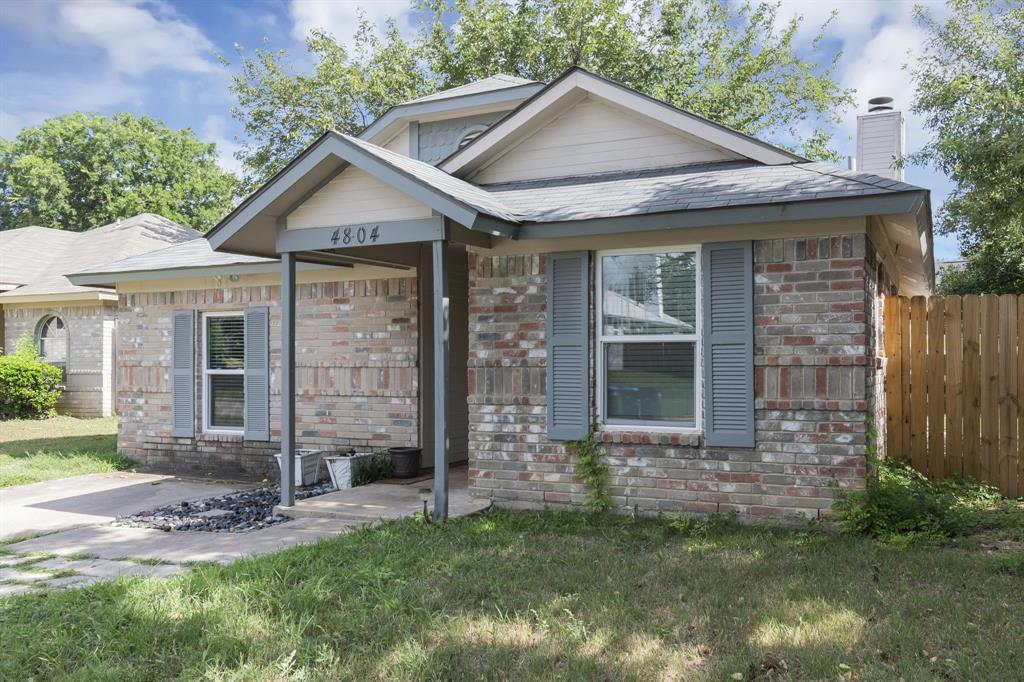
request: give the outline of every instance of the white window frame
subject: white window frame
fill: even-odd
[[[702,260],[700,245],[690,244],[595,251],[596,262],[595,271],[596,315],[595,334],[597,413],[603,430],[614,431],[636,431],[658,433],[699,434],[702,428],[703,398],[702,347],[703,301]],[[696,319],[695,334],[655,334],[626,336],[604,335],[604,319],[603,258],[607,256],[630,255],[655,255],[674,252],[693,252],[695,260],[695,297]],[[610,343],[641,343],[646,342],[694,342],[694,422],[692,426],[662,424],[655,422],[631,421],[610,421],[607,417],[606,375],[605,371],[606,357],[605,344]]]
[[[245,415],[244,402],[244,350],[243,353],[243,367],[237,370],[229,369],[208,369],[209,360],[208,349],[208,333],[207,320],[212,318],[237,317],[242,319],[244,328],[244,311],[218,311],[216,312],[205,312],[201,316],[202,352],[201,364],[202,380],[202,394],[203,432],[211,434],[232,435],[244,435],[245,431],[244,426]],[[216,427],[211,425],[211,382],[210,377],[216,375],[238,375],[243,377],[243,428],[236,428]],[[243,349],[244,347],[244,330],[243,332]]]

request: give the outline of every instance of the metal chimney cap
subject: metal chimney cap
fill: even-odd
[[[873,97],[868,100],[869,107],[868,109],[869,113],[885,111],[893,111],[891,104],[894,98],[886,96],[882,96],[880,97]]]

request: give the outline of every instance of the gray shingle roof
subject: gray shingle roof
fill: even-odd
[[[496,74],[486,78],[453,88],[441,91],[402,103],[407,104],[419,103],[487,92],[537,83],[539,82],[504,74]]]
[[[72,294],[99,290],[93,287],[78,286],[71,283],[65,275],[115,260],[165,247],[168,245],[201,238],[200,233],[156,214],[145,213],[121,221],[78,233],[70,233],[71,239],[64,238],[64,248],[48,253],[45,267],[39,268],[37,277],[24,285],[0,295],[0,299],[31,295]],[[22,267],[23,256],[19,255],[12,259],[15,269]],[[0,267],[0,274],[5,269],[8,259],[5,243],[5,255]]]
[[[99,274],[210,267],[245,264],[273,263],[277,260],[253,256],[214,251],[207,239],[194,239],[171,246],[92,267],[72,274]]]
[[[507,206],[514,206],[521,222],[553,222],[747,205],[772,204],[918,190],[915,186],[864,173],[839,170],[820,163],[802,163],[768,166],[745,162],[720,162],[654,170],[621,172],[579,177],[488,185],[482,187]]]
[[[63,230],[37,226],[30,226],[0,232],[0,287],[7,288],[32,282],[43,275],[55,254],[63,252],[77,237],[77,233]]]

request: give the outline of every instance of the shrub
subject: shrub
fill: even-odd
[[[32,352],[24,351],[9,355],[0,355],[0,419],[35,418],[53,415],[55,405],[61,394],[62,373],[60,369],[43,361],[35,352],[33,347]]]
[[[1004,499],[997,490],[983,483],[967,479],[930,480],[904,462],[895,460],[883,460],[872,463],[876,472],[868,479],[865,490],[841,494],[834,505],[840,528],[848,533],[873,537],[898,545],[935,544],[944,540],[989,529],[1018,531],[1024,524],[1024,514],[1013,501]]]
[[[353,478],[352,482],[353,486],[359,486],[368,484],[384,478],[389,478],[392,473],[392,468],[390,456],[387,452],[378,452],[365,459],[360,461],[353,472]]]

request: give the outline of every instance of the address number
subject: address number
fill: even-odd
[[[381,233],[379,224],[354,227],[338,228],[334,230],[331,239],[332,245],[350,245],[354,244],[359,245],[376,243],[380,239]]]

